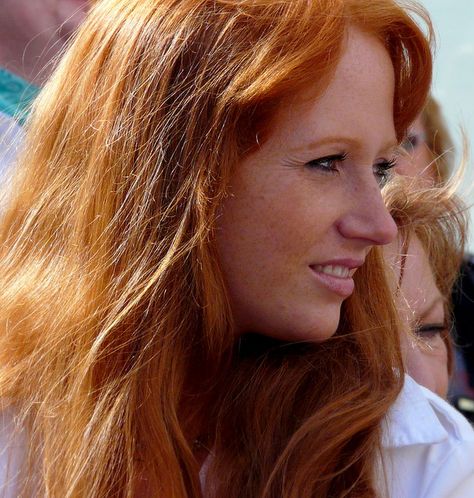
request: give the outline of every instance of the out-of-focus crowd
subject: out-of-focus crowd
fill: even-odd
[[[24,121],[29,106],[51,72],[70,37],[83,18],[87,8],[88,0],[38,0],[34,2],[26,0],[3,0],[2,5],[2,14],[0,18],[0,171],[13,160],[21,135],[21,125]]]

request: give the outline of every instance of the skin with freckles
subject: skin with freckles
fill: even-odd
[[[443,397],[447,395],[449,379],[448,364],[448,351],[443,336],[448,333],[446,322],[444,301],[443,297],[435,283],[435,279],[426,254],[421,244],[417,238],[411,239],[404,262],[404,270],[398,297],[398,305],[402,316],[408,326],[406,333],[401,335],[401,344],[406,370],[417,382]],[[387,247],[388,257],[392,267],[399,268],[400,264],[400,247],[395,243]],[[395,271],[394,280],[399,280],[399,271]]]
[[[223,205],[216,236],[220,263],[227,286],[237,334],[249,331],[262,333],[283,340],[323,341],[335,333],[339,321],[341,304],[353,291],[353,274],[362,263],[371,247],[390,243],[396,237],[396,227],[382,200],[380,189],[392,164],[396,140],[393,117],[394,73],[389,54],[377,39],[353,28],[348,31],[347,42],[336,71],[325,90],[318,95],[318,85],[303,89],[282,103],[274,119],[272,130],[265,141],[235,168],[227,198]]]

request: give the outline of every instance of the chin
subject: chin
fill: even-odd
[[[328,323],[318,323],[318,325],[309,330],[305,334],[301,334],[302,336],[299,340],[305,340],[311,342],[321,342],[331,338],[335,335],[339,323],[339,319]]]
[[[276,305],[254,314],[251,320],[236,320],[236,327],[234,332],[237,337],[250,333],[257,334],[280,341],[289,342],[322,342],[334,336],[339,325],[341,309],[340,303],[326,303],[320,307],[309,304],[305,306],[299,302],[293,306],[289,304],[286,310],[282,310],[281,306]]]
[[[302,335],[301,340],[305,340],[313,342],[322,342],[334,336],[338,328],[341,315],[341,307],[339,303],[331,306],[326,306],[319,311],[308,316],[308,327],[300,327],[301,337]]]
[[[336,332],[339,324],[340,314],[338,311],[337,315],[331,314],[327,314],[323,316],[319,315],[316,317],[308,317],[309,319],[304,322],[293,321],[293,325],[294,326],[279,330],[275,333],[277,329],[273,329],[273,332],[268,331],[268,335],[275,339],[291,342],[322,342],[332,337]]]

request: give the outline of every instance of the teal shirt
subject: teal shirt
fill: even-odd
[[[39,92],[39,88],[3,68],[0,68],[0,112],[10,117],[12,117],[20,123],[24,121],[31,103]]]

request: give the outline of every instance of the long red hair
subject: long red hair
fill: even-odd
[[[356,293],[343,307],[341,325],[334,339],[319,345],[282,345],[249,335],[236,346],[230,332],[232,319],[213,244],[213,227],[232,169],[265,133],[280,99],[311,81],[326,85],[339,59],[348,26],[354,24],[383,41],[392,59],[396,83],[394,118],[399,138],[422,108],[431,79],[431,55],[428,40],[407,11],[391,0],[98,0],[36,103],[28,128],[25,149],[7,194],[0,230],[0,394],[16,409],[18,425],[27,430],[29,440],[22,495],[100,498],[135,496],[140,481],[149,495],[166,498],[200,497],[202,492],[191,427],[197,427],[201,444],[212,446],[215,457],[208,460],[206,486],[208,495],[236,497],[374,496],[373,465],[379,439],[379,423],[400,389],[397,319],[384,278],[380,254],[373,250],[359,276]]]

